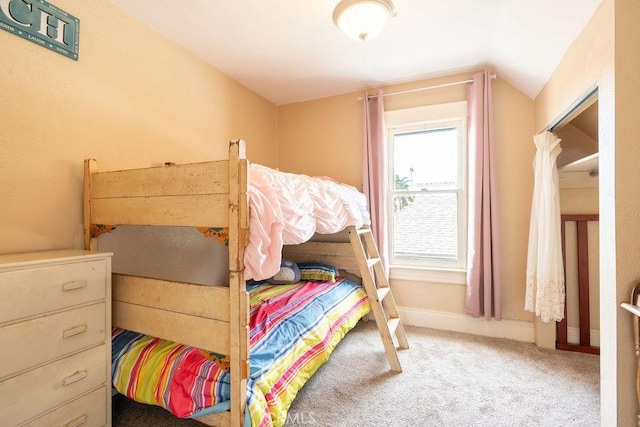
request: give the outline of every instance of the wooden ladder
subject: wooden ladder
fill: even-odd
[[[362,278],[363,286],[366,290],[375,320],[384,345],[384,346],[392,371],[403,372],[393,339],[395,335],[400,348],[409,348],[405,332],[377,248],[371,230],[368,226],[358,229],[354,225],[347,229]]]

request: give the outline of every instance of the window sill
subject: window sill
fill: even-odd
[[[424,282],[453,284],[464,285],[466,284],[466,270],[454,269],[440,269],[419,267],[397,266],[392,265],[389,269],[390,279]]]

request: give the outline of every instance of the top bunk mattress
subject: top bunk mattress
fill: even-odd
[[[315,234],[330,234],[337,233],[350,226],[361,227],[370,223],[366,197],[354,187],[338,182],[326,177],[312,177],[305,175],[281,172],[261,165],[251,164],[249,170],[249,193],[250,213],[248,242],[244,257],[245,279],[263,280],[271,277],[279,271],[282,258],[281,254],[283,245],[295,245],[308,241]]]

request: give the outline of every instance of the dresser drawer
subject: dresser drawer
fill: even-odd
[[[106,347],[102,345],[29,371],[21,375],[0,382],[0,426],[13,426],[31,419],[37,414],[43,413],[106,383]]]
[[[107,266],[106,260],[91,260],[93,261],[75,262],[4,272],[0,277],[0,324],[22,318],[106,298],[106,288]]]
[[[0,362],[0,379],[30,367],[38,365],[67,354],[104,342],[107,337],[105,321],[105,302],[92,305],[34,319],[0,328],[0,342],[3,348],[2,364]]]
[[[106,387],[101,388],[70,402],[36,419],[20,425],[20,427],[24,426],[33,427],[90,427],[105,426],[107,422],[106,405],[107,399],[112,398],[107,393]]]

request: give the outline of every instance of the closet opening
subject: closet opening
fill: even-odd
[[[600,328],[599,315],[600,311],[599,284],[599,223],[598,96],[596,85],[571,106],[547,128],[561,139],[562,151],[557,159],[559,176],[563,258],[565,277],[565,315],[562,321],[556,323],[556,349],[599,354]]]

